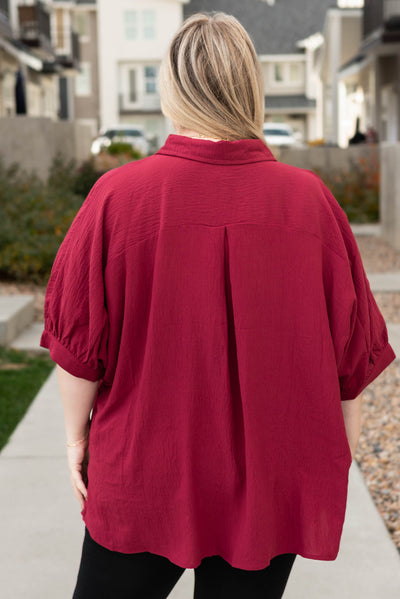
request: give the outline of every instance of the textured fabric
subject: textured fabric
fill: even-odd
[[[278,163],[260,139],[216,142],[171,135],[157,154],[106,173],[94,186],[59,250],[47,290],[42,345],[49,348],[53,359],[75,376],[102,381],[95,401],[90,439],[89,490],[83,518],[94,540],[109,549],[125,553],[149,552],[165,556],[181,567],[197,567],[204,556],[218,555],[239,569],[265,568],[273,556],[292,552],[309,558],[332,560],[337,555],[345,511],[350,456],[340,402],[355,398],[395,357],[388,341],[386,327],[369,288],[358,249],[345,214],[322,182],[313,173]]]

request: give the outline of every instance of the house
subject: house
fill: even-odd
[[[63,73],[60,79],[60,117],[65,120],[73,121],[89,126],[93,136],[97,133],[100,121],[99,106],[99,82],[97,24],[97,5],[96,0],[46,0],[47,4],[51,9],[51,27],[57,59],[63,66]]]
[[[147,134],[153,136],[156,145],[160,146],[171,131],[169,122],[162,116],[158,86],[158,72],[163,57],[174,34],[183,21],[183,6],[189,0],[136,0],[132,3],[125,0],[98,0],[98,52],[100,83],[100,120],[102,126],[111,126],[117,123],[135,123],[143,126]]]
[[[75,120],[79,123],[90,125],[93,136],[97,135],[100,125],[99,74],[98,60],[97,17],[97,5],[96,0],[76,0],[74,15],[74,27],[78,37],[80,50],[79,51],[80,61],[79,72],[75,78],[74,95],[74,110]]]
[[[45,116],[56,119],[58,109],[57,94],[57,88],[52,71],[47,69],[46,65],[54,59],[54,55],[50,40],[49,21],[49,15],[40,3],[25,6],[12,0],[0,0],[0,117],[9,117],[21,114],[26,114],[32,116]]]
[[[94,63],[93,71],[97,74],[97,35],[96,18],[91,18],[96,8],[95,0],[0,0],[0,74],[2,82],[0,88],[0,116],[11,116],[18,114],[49,117],[54,120],[60,119],[73,120],[77,115],[82,115],[82,123],[91,123],[94,134],[98,127],[98,96],[96,84],[89,88],[87,84],[88,60]],[[81,69],[79,58],[82,50],[87,60]],[[83,27],[87,24],[90,35],[83,32]],[[75,79],[78,87],[75,94]],[[87,43],[92,39],[92,44]]]
[[[340,68],[337,78],[347,86],[358,90],[360,116],[364,129],[371,129],[375,131],[380,141],[396,142],[400,141],[400,0],[365,0],[363,12],[361,42],[357,50],[347,63]]]
[[[322,91],[316,65],[318,50],[323,41],[322,33],[327,10],[336,5],[336,1],[328,0],[244,0],[191,0],[184,8],[184,18],[196,12],[219,10],[234,15],[242,24],[248,32],[254,43],[262,68],[264,83],[265,107],[265,121],[284,122],[291,125],[298,137],[305,141],[315,140],[322,137],[323,112],[322,107]]]
[[[362,114],[363,98],[357,78],[350,77],[346,80],[341,76],[340,69],[347,64],[358,51],[362,38],[363,1],[357,0],[339,0],[336,7],[332,7],[327,12],[323,32],[324,41],[317,54],[317,69],[322,83],[323,131],[322,138],[330,145],[337,145],[346,147],[350,138],[354,136],[357,118],[360,118],[361,129],[365,130],[366,124]]]
[[[114,123],[133,122],[144,126],[148,134],[155,135],[159,146],[170,131],[170,123],[163,118],[161,112],[157,78],[161,61],[174,34],[185,18],[196,12],[220,10],[236,16],[249,33],[255,45],[263,71],[265,99],[265,121],[285,121],[292,126],[298,137],[306,141],[322,137],[322,91],[316,65],[318,50],[323,41],[321,34],[327,10],[337,3],[332,0],[244,0],[135,0],[135,2],[98,0],[98,54],[100,74],[100,119],[102,126],[110,126]]]

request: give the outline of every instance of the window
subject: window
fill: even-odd
[[[156,36],[156,15],[155,11],[151,10],[146,10],[142,12],[143,24],[143,38],[146,40],[154,40]]]
[[[124,12],[124,20],[125,38],[128,40],[133,41],[141,39],[146,40],[154,40],[156,37],[156,12],[153,10],[146,10],[139,12],[130,10]]]
[[[80,71],[76,77],[75,84],[75,92],[76,96],[89,96],[91,93],[91,65],[88,63],[80,63]]]
[[[156,67],[152,66],[146,66],[144,70],[145,80],[145,90],[146,94],[157,94],[157,71]]]
[[[74,26],[75,30],[79,35],[81,41],[84,40],[89,41],[90,35],[90,28],[89,13],[87,12],[80,11],[75,13],[74,20]]]
[[[56,48],[61,51],[65,48],[64,37],[64,14],[62,9],[58,9],[60,10],[56,10],[56,23],[57,41]]]
[[[300,86],[304,84],[304,63],[301,61],[297,61],[293,62],[277,62],[272,65],[273,69],[272,73],[273,83],[277,85],[286,86]]]
[[[338,0],[338,7],[343,8],[360,8],[364,6],[364,0]]]
[[[129,69],[128,74],[129,91],[128,92],[129,102],[132,103],[136,103],[137,101],[137,82],[136,69]]]
[[[127,40],[137,40],[138,36],[137,11],[124,11],[124,20],[125,36]]]
[[[284,63],[276,63],[274,66],[274,78],[275,82],[279,82],[279,83],[284,81]]]
[[[297,84],[301,85],[303,82],[303,64],[298,62],[294,62],[289,64],[289,82],[292,84]]]

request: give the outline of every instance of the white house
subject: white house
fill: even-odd
[[[338,0],[337,6],[328,10],[325,21],[323,33],[324,41],[317,60],[317,65],[322,83],[323,131],[323,138],[328,143],[346,147],[350,138],[354,136],[357,118],[360,118],[360,128],[365,131],[366,125],[362,107],[364,99],[357,80],[351,76],[345,80],[341,75],[341,69],[357,52],[362,39],[363,10],[362,10],[363,0]]]
[[[173,35],[182,23],[183,17],[183,5],[189,0],[98,0],[98,52],[100,84],[100,119],[102,126],[111,126],[116,123],[134,123],[143,125],[147,133],[156,137],[158,145],[162,144],[170,130],[167,122],[161,112],[158,84],[158,75],[160,64]]]
[[[400,0],[367,0],[363,12],[361,41],[348,62],[339,69],[339,79],[348,89],[350,85],[356,90],[359,97],[359,110],[362,123],[364,128],[372,128],[375,132],[380,141],[385,141],[393,143],[400,141]]]

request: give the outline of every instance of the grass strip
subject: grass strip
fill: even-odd
[[[0,450],[4,447],[12,433],[26,412],[32,401],[55,365],[47,354],[36,354],[0,347]]]

